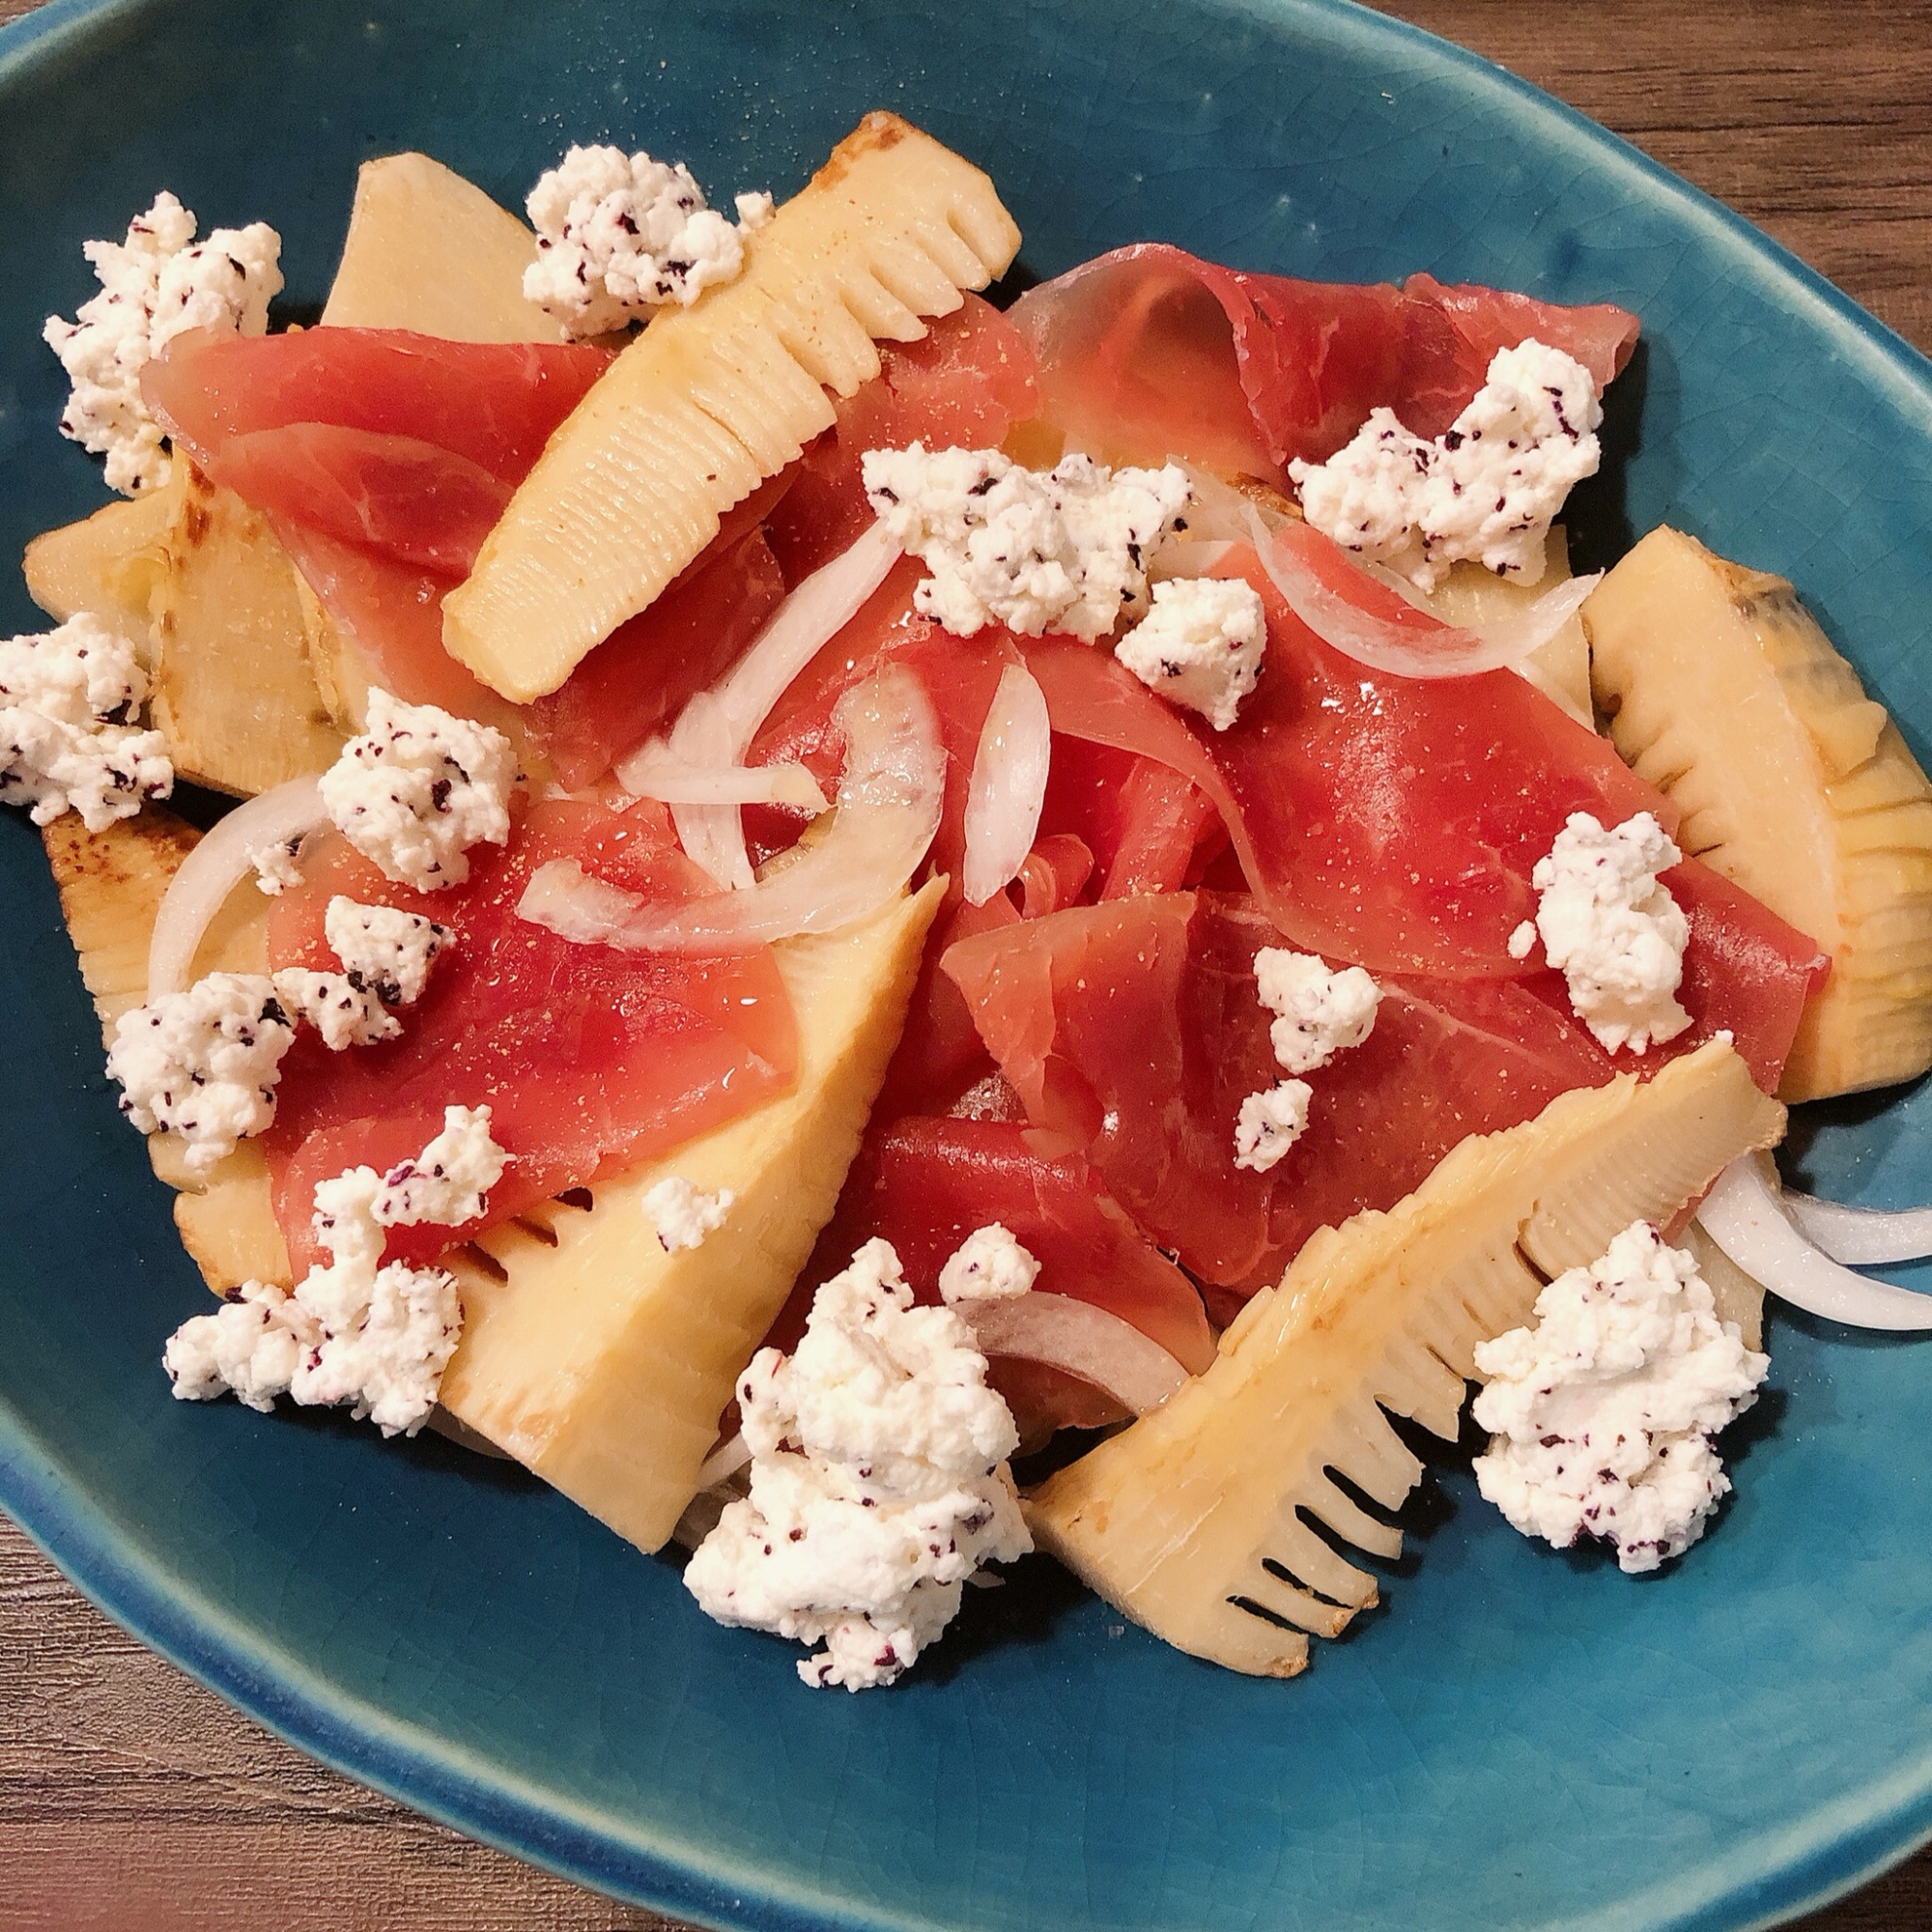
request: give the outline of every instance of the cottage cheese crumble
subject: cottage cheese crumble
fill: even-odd
[[[697,1248],[724,1222],[736,1198],[729,1188],[706,1194],[681,1176],[672,1176],[653,1185],[641,1199],[642,1209],[653,1225],[661,1247],[668,1253]]]
[[[299,837],[249,850],[246,857],[255,873],[255,883],[260,891],[269,896],[278,896],[282,892],[300,886],[303,878],[298,857],[301,840]]]
[[[1339,1053],[1363,1044],[1373,1031],[1381,992],[1365,969],[1353,965],[1332,972],[1320,957],[1267,947],[1257,952],[1254,962],[1259,999],[1277,1016],[1269,1034],[1277,1063],[1289,1073],[1300,1074],[1323,1067]]]
[[[933,571],[915,590],[915,607],[955,635],[970,637],[993,622],[1033,637],[1052,630],[1094,641],[1148,611],[1147,563],[1179,520],[1191,497],[1185,474],[1177,467],[1110,470],[1082,455],[1067,456],[1051,473],[1024,469],[996,450],[926,449],[918,441],[907,448],[866,451],[863,480],[872,507],[896,541]]]
[[[331,1263],[313,1268],[292,1293],[253,1280],[233,1291],[216,1314],[189,1319],[167,1343],[162,1359],[178,1399],[206,1401],[231,1391],[247,1406],[266,1412],[282,1393],[306,1406],[352,1406],[355,1419],[373,1419],[385,1435],[416,1433],[435,1406],[440,1378],[460,1335],[462,1309],[454,1278],[444,1270],[381,1263],[387,1226],[426,1221],[457,1226],[483,1213],[485,1192],[499,1178],[508,1156],[490,1138],[490,1108],[446,1108],[444,1128],[417,1155],[383,1176],[363,1166],[317,1186],[315,1228]]]
[[[1040,1264],[1003,1224],[996,1222],[975,1230],[944,1264],[938,1278],[939,1291],[945,1303],[1015,1298],[1030,1292],[1040,1270]]]
[[[136,721],[148,692],[147,679],[130,640],[91,613],[78,613],[48,634],[0,640],[0,802],[27,806],[34,823],[45,826],[72,808],[94,834],[139,811],[145,801],[169,796],[174,775],[160,732],[138,728]]]
[[[1686,917],[1657,874],[1681,861],[1682,854],[1651,813],[1642,811],[1608,832],[1589,813],[1573,813],[1531,877],[1541,896],[1534,923],[1550,965],[1565,973],[1573,1009],[1607,1052],[1627,1046],[1635,1054],[1675,1037],[1692,1023],[1675,997],[1690,931]],[[1508,949],[1518,957],[1526,956],[1530,947],[1520,926]]]
[[[401,1023],[386,1011],[373,990],[355,985],[348,976],[290,967],[272,975],[276,997],[290,1016],[314,1026],[331,1052],[354,1046],[376,1044],[400,1036]]]
[[[1011,1561],[1033,1548],[1005,1462],[1018,1444],[1017,1430],[1003,1399],[985,1385],[986,1363],[962,1317],[948,1308],[916,1308],[891,1244],[874,1238],[818,1291],[805,1335],[792,1356],[762,1350],[739,1380],[744,1437],[753,1454],[750,1498],[730,1503],[687,1566],[685,1582],[705,1611],[722,1623],[760,1629],[823,1648],[797,1667],[807,1685],[858,1690],[894,1683],[941,1634],[958,1608],[963,1582],[986,1561]]]
[[[1524,585],[1541,581],[1548,529],[1573,485],[1598,470],[1602,412],[1591,373],[1573,357],[1531,339],[1495,353],[1485,384],[1449,431],[1432,441],[1416,438],[1385,407],[1375,410],[1351,442],[1322,465],[1295,461],[1289,466],[1309,524],[1355,553],[1403,574],[1426,591],[1434,589],[1454,561],[1470,560]]]
[[[1236,1128],[1236,1168],[1265,1174],[1285,1156],[1306,1129],[1313,1091],[1306,1081],[1288,1078],[1270,1089],[1249,1094],[1241,1103]]]
[[[120,1016],[106,1069],[124,1088],[119,1107],[144,1135],[173,1129],[186,1144],[185,1161],[190,1174],[205,1174],[234,1150],[239,1140],[261,1133],[273,1122],[280,1063],[296,1037],[271,980],[264,975],[212,974],[181,992],[164,996]]]
[[[339,895],[332,896],[325,914],[325,937],[341,961],[350,984],[369,990],[387,1007],[413,1005],[423,994],[431,967],[450,938],[449,928],[422,916],[392,907],[365,905]]]
[[[503,733],[431,706],[409,706],[380,688],[370,689],[365,734],[352,739],[319,781],[324,807],[349,842],[376,864],[387,878],[424,892],[461,883],[469,877],[468,848],[477,842],[506,844],[509,834],[508,799],[517,775],[514,750]]]
[[[269,303],[284,285],[278,266],[281,238],[266,224],[214,231],[195,245],[196,217],[164,190],[146,213],[131,221],[125,242],[88,241],[83,249],[102,289],[80,308],[75,323],[49,317],[43,336],[62,361],[73,387],[59,427],[66,436],[105,458],[108,486],[131,497],[167,482],[171,461],[161,448],[163,434],[141,394],[140,372],[178,333],[206,327],[258,336],[266,332]]]
[[[1620,1569],[1633,1574],[1654,1570],[1699,1539],[1717,1504],[1731,1490],[1711,1437],[1752,1404],[1769,1358],[1744,1348],[1737,1323],[1717,1321],[1713,1295],[1690,1254],[1665,1246],[1650,1224],[1639,1221],[1615,1237],[1605,1257],[1552,1280],[1537,1299],[1535,1327],[1514,1329],[1475,1350],[1475,1366],[1490,1381],[1473,1406],[1475,1420],[1493,1434],[1489,1451],[1474,1463],[1480,1491],[1521,1532],[1568,1548],[1581,1536],[1598,1537],[1616,1548]]]
[[[1332,972],[1319,956],[1264,947],[1254,955],[1257,992],[1262,1004],[1277,1015],[1270,1028],[1270,1044],[1279,1066],[1294,1076],[1322,1068],[1340,1053],[1359,1046],[1372,1034],[1381,993],[1372,976],[1354,965]],[[1264,1173],[1278,1163],[1306,1130],[1313,1091],[1303,1079],[1290,1078],[1249,1096],[1242,1102],[1236,1128],[1236,1167]]]
[[[1240,701],[1256,688],[1267,639],[1263,600],[1253,586],[1241,580],[1176,579],[1153,584],[1151,612],[1117,645],[1116,659],[1161,696],[1201,713],[1217,732],[1234,724]]]
[[[537,258],[525,271],[523,293],[576,335],[593,335],[623,327],[664,304],[691,305],[705,289],[733,279],[743,270],[743,234],[764,227],[775,208],[768,192],[738,195],[739,227],[706,206],[704,196],[687,168],[609,146],[573,146],[557,166],[544,174],[526,200],[527,214],[536,232]]]

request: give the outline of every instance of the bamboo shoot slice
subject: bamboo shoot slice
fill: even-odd
[[[925,335],[925,317],[955,311],[964,288],[980,289],[1008,268],[1020,235],[982,172],[894,115],[870,114],[805,188],[746,241],[746,269],[738,279],[706,292],[691,308],[661,311],[559,429],[484,546],[469,579],[444,599],[444,639],[452,655],[501,695],[521,704],[555,689],[592,647],[647,606],[717,534],[721,516],[835,421],[827,388],[848,396],[881,369],[874,336],[908,342]]]
[[[1222,1339],[1218,1360],[1161,1407],[1050,1478],[1027,1504],[1037,1540],[1115,1605],[1179,1648],[1249,1674],[1293,1676],[1307,1662],[1307,1633],[1332,1636],[1378,1595],[1373,1577],[1347,1562],[1306,1520],[1312,1516],[1338,1538],[1388,1555],[1400,1541],[1355,1506],[1329,1472],[1392,1509],[1420,1473],[1382,1408],[1453,1438],[1476,1345],[1528,1320],[1541,1288],[1557,1273],[1600,1255],[1616,1233],[1639,1217],[1667,1225],[1737,1154],[1773,1144],[1783,1131],[1783,1108],[1759,1093],[1731,1046],[1716,1040],[1639,1086],[1634,1075],[1559,1096],[1529,1123],[1460,1144],[1417,1190],[1387,1213],[1366,1212],[1312,1237],[1278,1288],[1254,1298]]]

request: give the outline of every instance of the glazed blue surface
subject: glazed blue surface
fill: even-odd
[[[1764,1923],[1849,1886],[1932,1831],[1932,1634],[1923,1567],[1932,1512],[1927,1349],[1773,1319],[1773,1392],[1734,1437],[1739,1493],[1705,1545],[1666,1577],[1640,1580],[1511,1535],[1453,1469],[1411,1506],[1418,1532],[1375,1612],[1292,1685],[1246,1682],[1167,1650],[1037,1562],[1001,1593],[971,1593],[958,1632],[890,1696],[807,1693],[790,1645],[715,1628],[695,1612],[670,1563],[640,1556],[535,1482],[426,1438],[396,1445],[340,1420],[173,1404],[156,1362],[162,1337],[204,1300],[137,1139],[118,1122],[36,837],[14,813],[0,821],[8,1159],[0,1175],[0,1498],[82,1586],[138,1633],[308,1749],[470,1832],[613,1891],[734,1927],[1091,1928],[1733,1928]],[[970,15],[926,3],[582,0],[60,0],[0,38],[0,554],[105,499],[95,466],[54,433],[64,384],[38,329],[92,292],[79,251],[170,185],[211,225],[268,218],[286,236],[290,316],[321,301],[362,157],[420,146],[513,203],[568,141],[607,138],[687,158],[711,193],[794,186],[865,108],[891,105],[990,167],[1027,234],[1023,264],[1043,276],[1118,242],[1154,236],[1242,266],[1353,279],[1430,271],[1638,310],[1648,345],[1612,400],[1610,436],[1626,453],[1577,515],[1586,554],[1667,518],[1733,555],[1790,574],[1925,754],[1932,744],[1932,369],[1760,237],[1569,112],[1465,55],[1352,8],[1277,0],[1167,0],[1125,18],[1102,0],[980,0]],[[1924,1196],[1932,1104],[1924,1090],[1800,1123],[1798,1168],[1842,1198],[1891,1206]],[[0,576],[0,635],[39,626],[12,567]]]

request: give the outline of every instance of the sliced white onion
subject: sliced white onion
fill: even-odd
[[[242,804],[203,836],[175,874],[159,907],[151,939],[146,998],[150,1000],[185,989],[202,938],[233,890],[254,874],[253,854],[298,839],[329,822],[315,776],[289,781]]]
[[[741,765],[756,734],[783,693],[828,640],[849,623],[885,580],[901,552],[882,524],[874,524],[847,551],[804,581],[781,605],[741,660],[714,690],[697,696],[686,706],[670,735],[669,748],[685,764],[703,769]],[[672,815],[686,853],[722,887],[750,888],[753,879],[737,803],[674,804]]]
[[[1894,1211],[1866,1209],[1826,1201],[1787,1187],[1781,1196],[1788,1213],[1804,1236],[1833,1260],[1849,1264],[1867,1265],[1913,1261],[1932,1255],[1932,1208]]]
[[[1161,545],[1148,565],[1146,574],[1150,583],[1175,580],[1203,578],[1212,574],[1236,546],[1233,541],[1215,539],[1190,542],[1171,542]]]
[[[1259,503],[1211,471],[1185,461],[1180,466],[1187,477],[1192,499],[1185,512],[1185,538],[1199,545],[1208,542],[1250,543],[1255,521],[1259,520],[1264,529],[1272,530],[1289,518],[1264,502]],[[1155,554],[1160,558],[1184,545],[1163,544]]]
[[[737,765],[700,766],[687,762],[662,739],[653,739],[615,767],[614,776],[629,795],[678,805],[724,805],[767,804],[796,807],[819,814],[830,808],[816,781],[805,766],[795,763],[755,767]]]
[[[1602,580],[1602,571],[1579,577],[1566,578],[1527,604],[1516,601],[1510,613],[1469,625],[1467,629],[1506,654],[1510,667],[1520,667],[1554,637],[1575,616]],[[1419,610],[1440,618],[1441,612],[1435,602],[1403,575],[1374,561],[1362,561],[1358,567]]]
[[[1050,1293],[1033,1292],[1009,1299],[960,1302],[953,1307],[972,1326],[983,1353],[1036,1361],[1063,1371],[1095,1386],[1138,1416],[1159,1406],[1188,1379],[1185,1369],[1171,1353],[1117,1315],[1088,1302]]]
[[[1460,677],[1516,665],[1520,660],[1517,641],[1495,642],[1468,628],[1445,625],[1427,633],[1427,644],[1416,641],[1419,634],[1358,608],[1326,584],[1285,544],[1276,540],[1251,507],[1248,530],[1267,576],[1294,614],[1321,639],[1356,663],[1386,673],[1420,679]]]
[[[833,716],[847,741],[847,762],[826,836],[753,885],[665,908],[588,877],[571,861],[554,861],[538,869],[518,907],[519,916],[579,943],[602,943],[619,950],[718,954],[737,952],[796,935],[836,931],[867,916],[902,889],[924,857],[939,824],[946,759],[931,706],[916,677],[901,667],[891,667],[841,696]]]
[[[1033,845],[1044,801],[1051,752],[1051,732],[1047,705],[1039,685],[1023,666],[1009,666],[1003,670],[979,741],[964,813],[963,892],[968,902],[979,907],[1017,876]]]
[[[1774,1294],[1812,1314],[1861,1329],[1932,1330],[1932,1296],[1856,1274],[1813,1246],[1790,1216],[1771,1156],[1756,1153],[1731,1163],[1698,1210],[1698,1221],[1728,1258]]]
[[[577,944],[603,944],[643,903],[641,895],[609,884],[584,872],[576,860],[553,860],[535,869],[518,905],[518,917]]]
[[[712,1452],[701,1466],[696,1480],[699,1492],[711,1489],[748,1467],[753,1459],[753,1453],[741,1433],[734,1433],[730,1438]]]

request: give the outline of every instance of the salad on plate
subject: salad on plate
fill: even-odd
[[[126,499],[30,545],[24,571],[53,628],[0,644],[0,796],[39,823],[115,1079],[211,1290],[159,1350],[178,1398],[342,1406],[392,1435],[430,1427],[529,1468],[646,1552],[679,1546],[699,1609],[807,1645],[803,1681],[856,1690],[896,1682],[996,1566],[1043,1550],[1169,1643],[1244,1673],[1291,1677],[1370,1604],[1421,1467],[1407,1425],[1454,1439],[1473,1384],[1480,1492],[1518,1531],[1648,1573],[1687,1557],[1730,1492],[1719,1438],[1764,1382],[1763,1292],[1863,1327],[1932,1326],[1932,1303],[1845,1266],[1932,1251],[1924,1215],[1861,1215],[1784,1192],[1771,1160],[1791,1105],[1910,1080],[1932,1065],[1932,786],[1786,581],[1660,526],[1603,574],[1570,573],[1564,504],[1604,465],[1602,399],[1637,343],[1638,316],[1461,284],[1318,284],[1209,263],[1166,243],[1124,247],[995,305],[1022,241],[989,176],[895,115],[870,114],[789,199],[754,187],[718,211],[680,163],[574,146],[515,214],[422,154],[368,161],[320,325],[273,330],[280,240],[266,222],[209,231],[168,191],[87,253],[99,286],[45,330],[72,384],[64,422]],[[166,803],[182,783],[240,800],[204,834]]]

